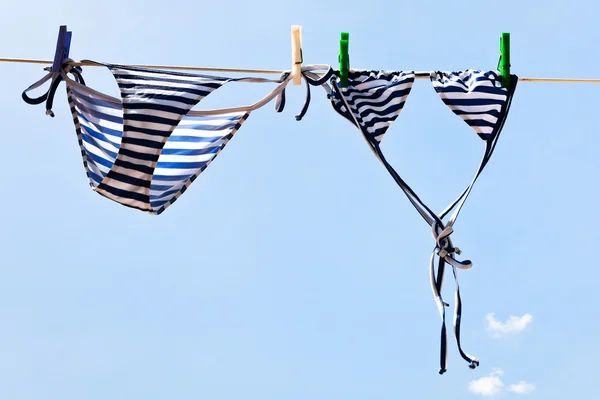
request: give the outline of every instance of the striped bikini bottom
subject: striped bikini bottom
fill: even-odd
[[[46,100],[47,114],[54,116],[51,110],[54,91],[60,81],[64,81],[85,168],[91,187],[98,193],[123,205],[158,215],[177,200],[225,147],[252,112],[276,98],[276,111],[282,111],[285,103],[285,87],[291,79],[290,73],[283,73],[279,80],[256,78],[230,78],[200,75],[85,61],[107,67],[114,77],[120,90],[121,99],[105,95],[85,85],[80,68],[66,67],[52,84],[48,93],[37,99],[31,99],[25,94],[50,79],[51,73],[24,91],[23,98],[29,103],[38,104]],[[193,107],[215,90],[230,82],[277,83],[277,87],[263,99],[249,106],[207,111],[192,111]],[[310,70],[329,68],[328,66],[305,66],[302,73],[312,77]]]

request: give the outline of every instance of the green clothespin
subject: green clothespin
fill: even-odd
[[[502,77],[502,88],[509,88],[511,79],[510,74],[510,66],[511,68],[510,59],[510,33],[506,32],[503,32],[500,38],[500,59],[498,65],[498,69]]]
[[[349,87],[348,86],[349,57],[348,49],[349,43],[349,32],[341,32],[339,61],[340,65],[340,87],[345,88]]]

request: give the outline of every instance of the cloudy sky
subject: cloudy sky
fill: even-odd
[[[313,89],[310,111],[300,123],[294,119],[304,101],[305,87],[288,87],[286,111],[278,115],[270,104],[254,112],[220,156],[167,212],[155,217],[114,203],[93,192],[86,179],[63,85],[55,98],[54,119],[45,115],[45,107],[24,104],[20,92],[43,75],[43,65],[0,63],[2,155],[0,159],[0,272],[0,398],[14,400],[150,399],[183,398],[226,399],[531,399],[591,398],[600,388],[596,376],[598,317],[595,292],[600,273],[594,261],[600,215],[597,208],[599,167],[597,114],[600,85],[520,83],[495,154],[477,183],[456,224],[453,239],[475,266],[459,273],[463,303],[463,349],[479,358],[482,365],[472,372],[458,354],[450,333],[448,373],[439,376],[439,317],[429,285],[428,262],[433,243],[429,229],[350,124],[333,112],[322,90]],[[290,25],[302,24],[304,64],[337,64],[340,31],[350,31],[350,66],[378,70],[434,70],[495,69],[498,59],[498,38],[504,30],[512,33],[512,72],[522,77],[598,77],[599,3],[591,1],[424,2],[372,1],[242,2],[147,1],[55,2],[3,0],[0,4],[0,57],[52,59],[59,25],[66,23],[73,32],[71,58],[120,63],[290,69]],[[434,210],[442,210],[470,182],[484,149],[481,140],[441,102],[428,81],[416,81],[403,112],[385,136],[383,148],[390,162]],[[212,94],[199,107],[204,109],[253,103],[274,87],[266,84],[230,84]],[[105,68],[83,68],[89,87],[117,96],[115,80]],[[444,295],[453,311],[453,277],[448,273]]]

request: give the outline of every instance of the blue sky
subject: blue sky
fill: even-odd
[[[0,64],[2,133],[0,220],[0,398],[5,399],[288,399],[511,398],[543,399],[588,398],[600,388],[596,377],[598,316],[595,292],[600,273],[594,261],[600,215],[597,211],[599,160],[596,114],[599,87],[591,85],[520,83],[495,154],[475,187],[455,227],[454,241],[475,266],[459,275],[464,305],[462,334],[464,349],[481,359],[481,367],[471,372],[451,344],[448,373],[438,376],[439,318],[428,282],[428,258],[433,245],[429,229],[367,147],[357,130],[333,111],[322,91],[314,90],[311,108],[301,123],[293,119],[304,101],[304,88],[289,86],[286,112],[275,114],[272,103],[253,113],[227,148],[174,205],[158,217],[123,207],[96,194],[88,186],[62,85],[55,102],[55,119],[20,100],[22,90],[44,75],[40,65]],[[599,3],[591,1],[424,2],[370,1],[241,2],[143,1],[82,3],[3,0],[0,4],[0,57],[52,58],[59,24],[73,31],[71,58],[106,62],[290,69],[290,24],[302,25],[304,63],[336,64],[341,30],[350,32],[350,61],[353,68],[409,70],[495,69],[498,59],[498,37],[502,31],[512,32],[512,72],[522,77],[598,77]],[[442,210],[471,179],[484,148],[480,139],[441,102],[427,81],[416,81],[405,108],[382,142],[388,159],[435,210]],[[200,107],[246,104],[265,95],[267,85],[231,84],[213,93]],[[84,75],[89,86],[114,95],[118,89],[108,70],[85,67]],[[453,303],[449,274],[444,297]]]

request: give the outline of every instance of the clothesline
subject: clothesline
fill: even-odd
[[[227,72],[245,73],[266,74],[280,74],[285,71],[279,70],[253,69],[220,68],[208,67],[182,66],[154,65],[128,64],[128,66],[144,68],[165,69],[177,70],[200,71]],[[35,64],[47,64],[52,65],[54,61],[48,60],[12,58],[0,58],[0,62],[28,63]],[[75,66],[88,66],[95,67],[102,66],[97,64],[88,62],[67,62],[67,64]]]
[[[165,69],[175,70],[198,71],[223,72],[240,73],[267,74],[275,74],[279,75],[285,71],[281,70],[259,69],[223,68],[187,66],[157,65],[131,64],[129,66],[144,68]],[[557,83],[577,83],[600,84],[600,79],[559,78],[542,78],[518,77],[519,82]],[[14,58],[0,58],[0,62],[26,63],[35,64],[41,64],[52,65],[53,61],[49,60]],[[415,71],[415,79],[429,79],[430,71]],[[99,66],[99,65],[87,62],[73,62],[68,62],[69,65],[78,66]]]

